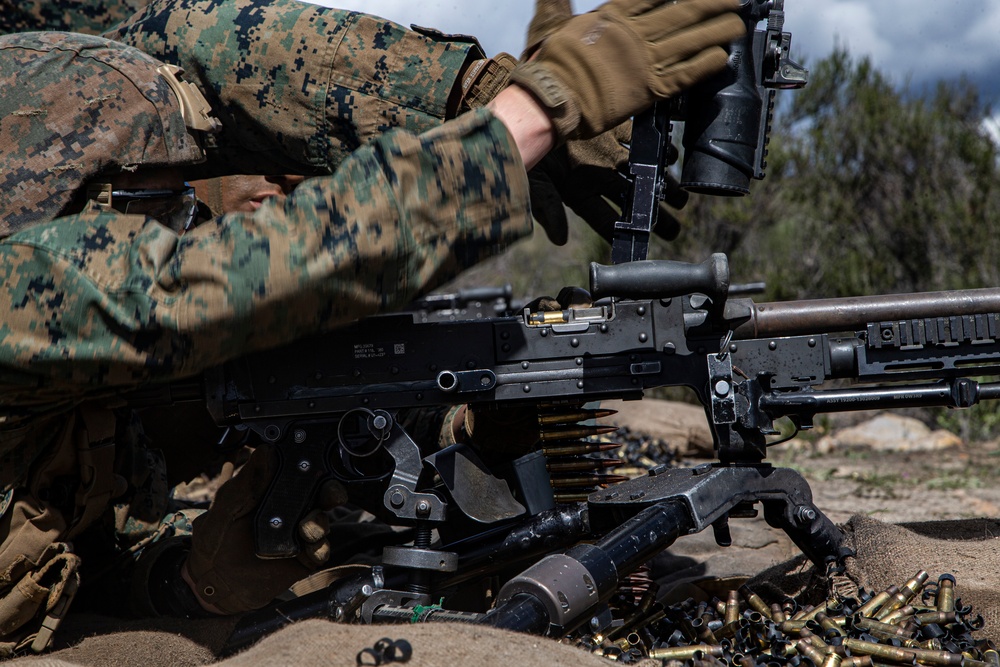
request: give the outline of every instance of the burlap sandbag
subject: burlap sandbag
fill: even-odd
[[[468,665],[506,667],[519,664],[536,664],[548,667],[607,667],[607,660],[550,639],[464,624],[439,624],[367,626],[341,625],[317,619],[295,624],[274,634],[242,653],[217,663],[218,667],[256,667],[260,665],[307,667],[355,667],[357,654],[383,638],[404,639],[412,646],[412,657],[406,667],[439,667],[453,665]],[[49,656],[16,660],[11,664],[53,667],[140,666],[209,664],[203,648],[169,633],[128,632],[87,639],[79,649],[60,650]]]
[[[957,581],[956,593],[963,603],[972,605],[974,612],[982,615],[986,623],[981,635],[987,637],[1000,637],[1000,519],[977,519],[924,522],[897,525],[884,523],[863,515],[854,515],[844,527],[848,545],[857,553],[855,557],[846,559],[843,576],[834,576],[831,585],[801,556],[769,569],[750,580],[749,586],[767,600],[774,602],[785,596],[794,597],[801,603],[817,604],[830,594],[832,589],[844,596],[856,596],[859,585],[869,591],[882,591],[892,584],[900,586],[920,570],[926,570],[930,575],[929,583],[936,581],[939,575],[946,573],[954,575]]]

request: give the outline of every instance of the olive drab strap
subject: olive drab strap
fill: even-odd
[[[39,568],[28,573],[0,599],[0,634],[6,641],[0,642],[0,658],[29,649],[33,652],[41,652],[48,647],[55,631],[66,614],[79,587],[79,557],[69,551],[69,546],[62,542],[58,547],[62,552],[51,558]],[[40,613],[44,614],[36,631],[31,631],[33,621]]]
[[[80,483],[75,494],[76,510],[67,538],[71,540],[80,534],[107,510],[116,494],[116,477],[114,473],[116,420],[114,413],[106,408],[83,406],[78,410],[83,427],[76,435]]]

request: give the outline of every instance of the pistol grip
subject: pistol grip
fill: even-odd
[[[298,523],[311,508],[318,485],[328,473],[325,455],[326,447],[322,438],[315,438],[294,444],[295,436],[286,434],[278,444],[279,465],[278,472],[257,512],[254,528],[255,553],[261,558],[286,558],[296,556],[300,550],[296,535]],[[301,429],[295,433],[305,433]]]

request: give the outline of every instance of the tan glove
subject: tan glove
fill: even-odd
[[[614,224],[620,217],[628,184],[624,176],[628,167],[628,145],[631,135],[631,121],[629,120],[591,139],[573,140],[549,152],[529,173],[532,214],[545,231],[550,241],[557,245],[564,245],[568,239],[568,222],[565,214],[564,203],[610,243],[613,236]],[[536,0],[535,13],[529,26],[522,61],[534,54],[547,38],[574,17],[569,0]],[[688,195],[668,173],[665,184],[666,201],[660,203],[658,223],[654,231],[665,240],[675,239],[681,225],[667,206],[680,209],[687,203]],[[668,163],[672,164],[678,155],[675,149]]]
[[[729,56],[723,46],[746,33],[743,21],[733,12],[740,6],[737,0],[611,0],[594,11],[573,17],[544,40],[533,59],[518,66],[512,74],[512,81],[528,89],[549,112],[560,140],[595,137],[648,107],[658,98],[668,97],[723,69]]]
[[[240,472],[220,488],[208,512],[198,517],[193,523],[192,548],[186,563],[186,570],[200,599],[222,613],[233,614],[261,608],[294,583],[321,568],[329,558],[330,546],[327,537],[329,522],[324,511],[345,503],[348,496],[343,486],[332,480],[323,486],[317,495],[316,508],[299,523],[298,533],[305,547],[297,558],[262,559],[255,556],[253,526],[258,506],[264,497],[279,466],[277,453],[272,445],[264,445],[257,448]]]
[[[607,241],[612,241],[615,222],[619,220],[628,190],[628,182],[624,175],[627,171],[629,151],[625,146],[631,137],[631,120],[589,140],[572,140],[548,153],[529,173],[532,214],[544,229],[550,241],[558,245],[566,244],[568,236],[568,225],[563,204],[570,208]],[[680,229],[680,223],[669,207],[680,209],[687,203],[688,195],[668,173],[664,185],[665,201],[659,203],[658,223],[654,230],[657,235],[667,240],[675,239]],[[673,149],[668,164],[676,160],[677,151]]]

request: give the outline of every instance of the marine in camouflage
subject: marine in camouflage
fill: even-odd
[[[513,141],[500,121],[483,109],[442,124],[448,96],[441,90],[403,102],[403,92],[431,79],[403,76],[365,84],[352,64],[353,93],[342,87],[344,106],[313,90],[313,79],[340,80],[337,68],[360,59],[349,27],[329,25],[323,30],[343,39],[319,42],[323,69],[291,83],[287,72],[276,79],[286,88],[285,99],[262,90],[215,90],[224,123],[232,124],[263,98],[279,108],[258,107],[261,120],[238,136],[221,137],[222,153],[269,165],[271,157],[329,174],[307,180],[283,202],[268,202],[255,212],[225,215],[181,236],[148,218],[119,213],[91,203],[80,213],[32,223],[0,241],[0,424],[0,603],[17,605],[18,582],[60,566],[59,582],[16,616],[1,618],[0,654],[13,648],[75,579],[77,562],[66,541],[94,523],[102,506],[112,511],[114,525],[134,542],[155,528],[153,515],[161,510],[136,479],[122,499],[110,474],[79,487],[96,489],[86,500],[55,507],[37,493],[56,477],[110,466],[122,435],[106,425],[118,391],[147,382],[187,376],[234,357],[335,327],[358,317],[399,307],[531,231],[526,175]],[[66,171],[101,132],[128,145],[134,135],[114,132],[115,104],[137,104],[133,119],[141,127],[166,121],[142,115],[150,100],[132,93],[96,87],[87,77],[64,76],[58,97],[28,104],[29,113],[2,115],[4,127],[12,116],[22,137],[39,131],[62,101],[71,100],[80,117],[68,126],[78,133],[38,176]],[[52,35],[19,36],[19,40],[66,41],[34,56],[62,68],[91,72],[97,61],[69,43],[93,39]],[[113,146],[107,152],[117,160],[94,171],[159,164],[144,153],[137,159]],[[420,36],[418,66],[429,52],[450,59],[446,43]],[[386,25],[381,21],[347,13],[320,13],[352,25]],[[205,80],[224,81],[234,73],[208,67]],[[288,51],[272,71],[298,70]],[[91,114],[87,105],[102,96],[109,111]],[[15,217],[7,198],[0,202],[0,219]],[[265,69],[250,76],[255,86],[265,85]],[[233,36],[230,47],[251,50],[251,45]],[[132,53],[127,46],[106,42],[104,48]],[[373,126],[363,119],[370,111],[380,118]],[[101,87],[116,78],[103,71]]]
[[[205,166],[207,177],[224,173],[329,174],[356,149],[396,127],[418,135],[440,124],[449,114],[449,100],[460,72],[469,59],[483,56],[474,40],[429,31],[415,32],[390,21],[355,12],[325,8],[292,0],[157,0],[105,37],[135,46],[162,61],[182,67],[189,77],[197,79],[225,128],[217,139],[218,149]]]
[[[96,35],[118,24],[146,5],[149,0],[0,0],[0,34],[34,31],[64,31]]]
[[[155,70],[162,64],[137,49],[113,44],[99,37],[56,32],[10,34],[0,37],[0,88],[8,92],[0,97],[0,189],[5,194],[0,217],[0,237],[32,224],[54,218],[80,197],[83,186],[97,174],[144,168],[192,165],[205,159],[198,143],[187,130],[179,102],[165,78]]]

